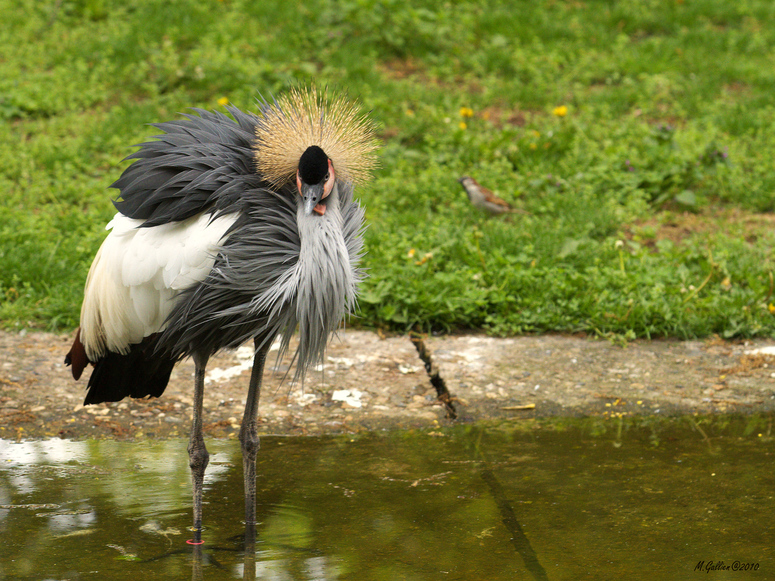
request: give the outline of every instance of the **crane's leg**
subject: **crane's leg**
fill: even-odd
[[[193,528],[195,537],[192,542],[196,544],[201,544],[203,484],[204,474],[209,461],[209,454],[204,444],[202,419],[203,411],[203,400],[205,369],[209,356],[196,353],[192,355],[195,365],[195,384],[193,406],[193,418],[188,451],[192,476],[193,498]]]
[[[257,338],[254,342],[256,348],[246,404],[239,437],[242,449],[244,474],[245,508],[245,520],[247,528],[254,528],[256,520],[256,458],[259,447],[259,438],[257,432],[258,407],[263,370],[269,346],[269,340],[261,346]]]

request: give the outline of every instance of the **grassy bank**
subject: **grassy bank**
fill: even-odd
[[[426,330],[484,329],[497,334],[558,331],[624,336],[775,335],[772,212],[775,207],[775,6],[766,0],[735,3],[714,0],[607,2],[413,2],[354,0],[328,2],[150,1],[123,3],[106,0],[44,2],[0,0],[7,22],[0,31],[0,317],[3,326],[67,329],[77,324],[83,281],[113,211],[109,187],[127,164],[120,160],[154,132],[146,123],[166,120],[192,106],[218,110],[225,100],[252,111],[257,93],[269,95],[301,81],[345,89],[373,113],[384,144],[376,180],[359,194],[367,210],[367,269],[357,324],[399,330],[416,326]],[[456,179],[468,173],[524,212],[490,219],[472,210]]]

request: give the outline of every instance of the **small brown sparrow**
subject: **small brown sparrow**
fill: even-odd
[[[463,176],[458,180],[467,193],[469,199],[473,206],[492,215],[518,212],[511,205],[496,195],[490,190],[482,186],[474,179],[468,176]]]

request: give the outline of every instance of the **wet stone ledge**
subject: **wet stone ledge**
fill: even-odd
[[[451,395],[460,423],[496,419],[520,420],[556,416],[604,416],[692,413],[749,413],[775,410],[775,357],[767,348],[773,343],[762,340],[729,342],[715,338],[704,341],[634,341],[622,347],[603,340],[554,335],[494,339],[480,334],[424,338],[424,343]],[[407,336],[383,337],[368,331],[347,331],[331,342],[325,365],[309,373],[303,385],[290,385],[285,361],[276,368],[270,352],[259,410],[262,434],[319,434],[439,426],[450,422],[415,348]],[[0,333],[0,439],[105,437],[121,439],[186,437],[190,425],[194,364],[188,359],[177,366],[162,398],[82,406],[86,381],[75,382],[62,362],[72,336],[37,333]],[[213,356],[208,366],[204,406],[205,433],[212,437],[237,437],[243,410],[252,359],[250,347]]]

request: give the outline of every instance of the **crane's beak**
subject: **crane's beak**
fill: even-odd
[[[300,193],[303,199],[305,215],[310,215],[314,212],[320,215],[324,214],[326,210],[326,206],[320,203],[324,196],[324,183],[311,185],[301,182],[300,185]]]

